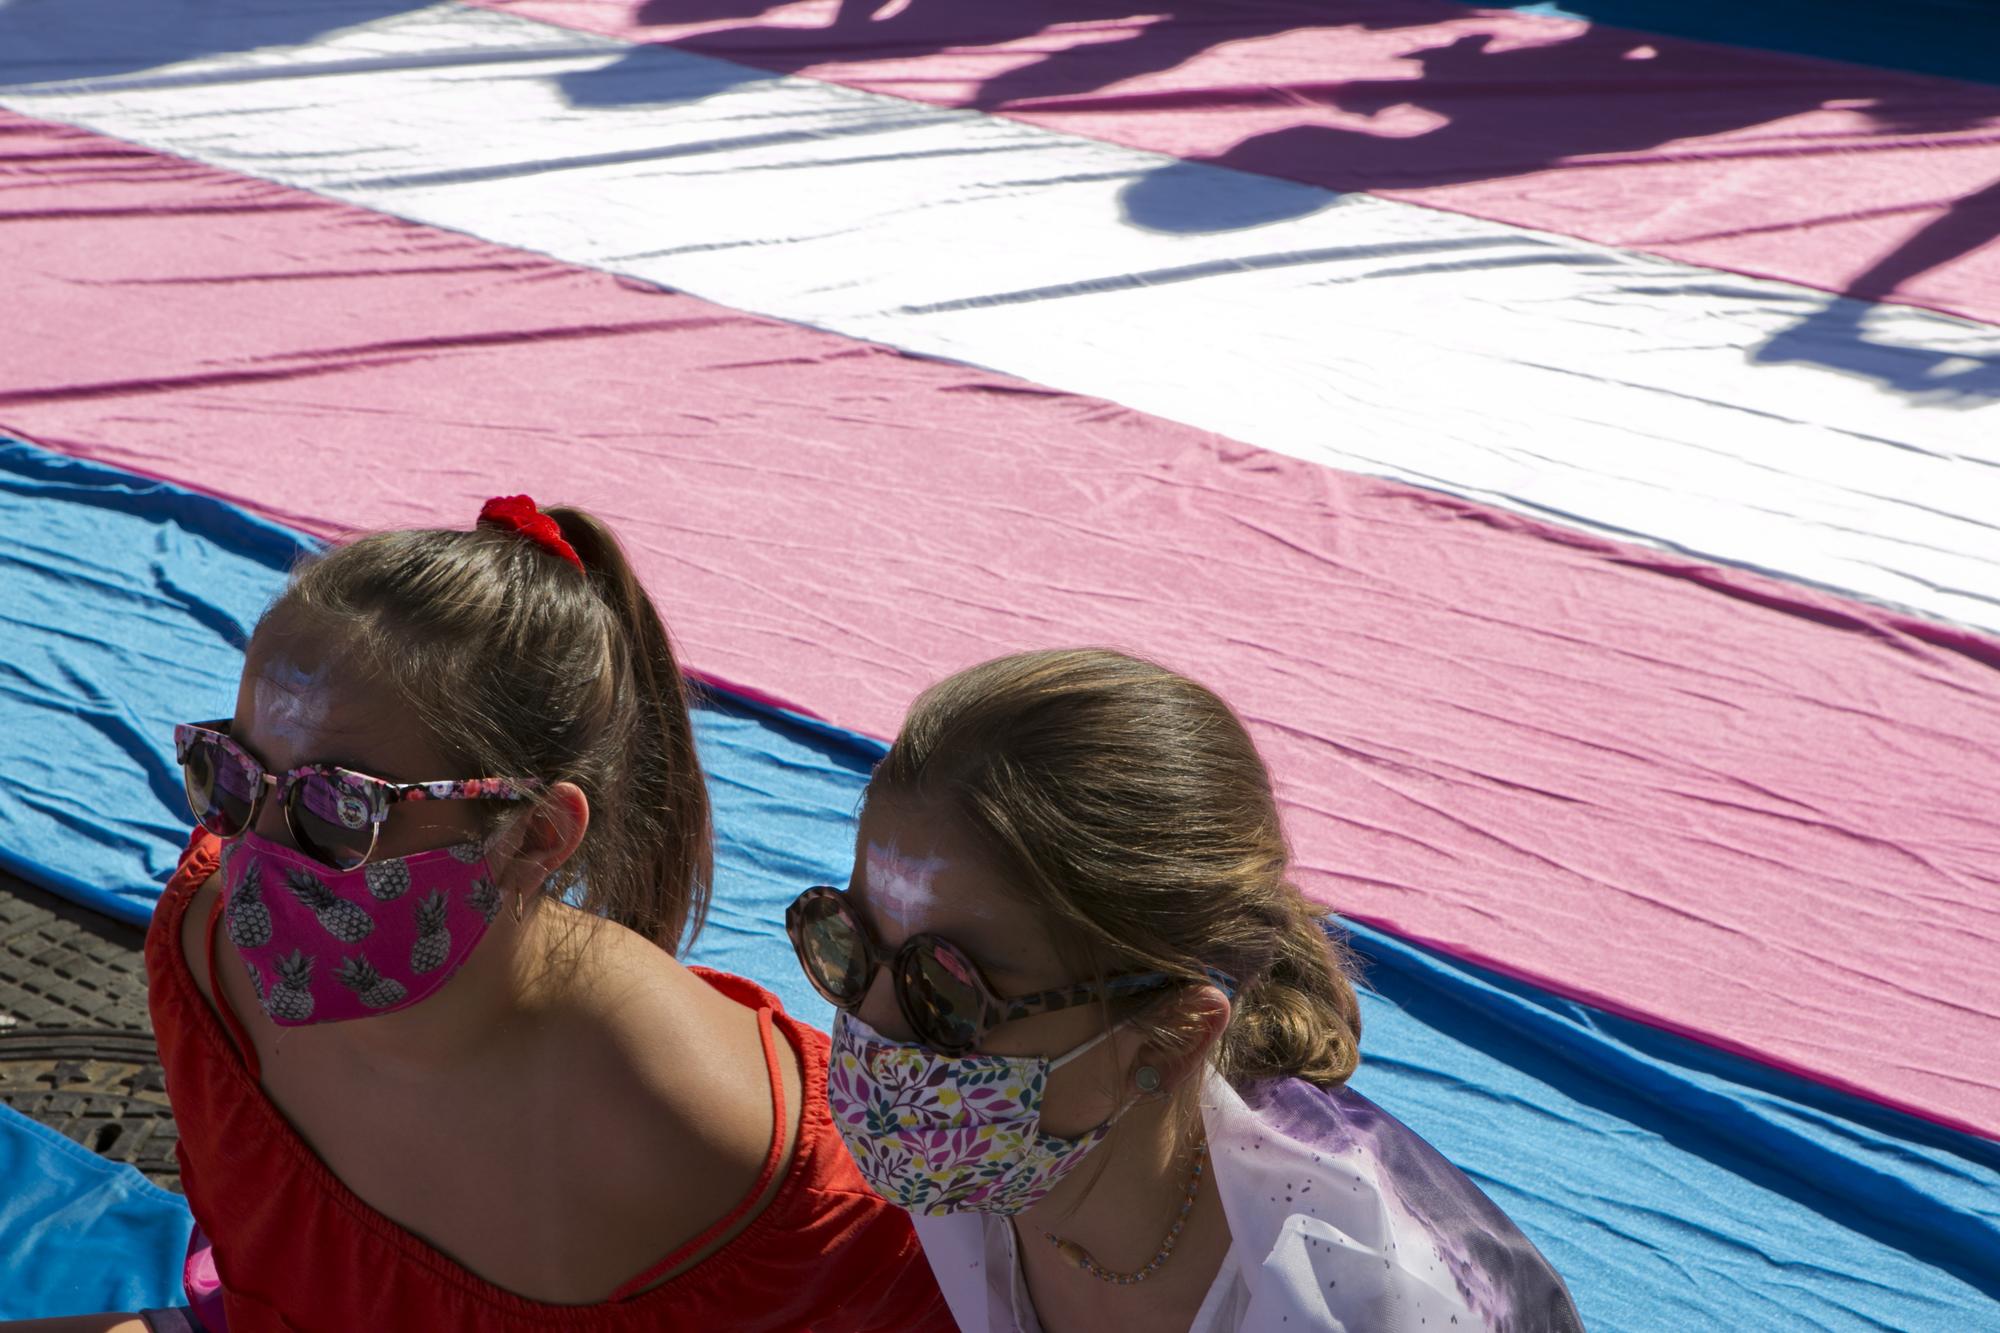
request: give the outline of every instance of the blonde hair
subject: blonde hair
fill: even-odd
[[[1212,967],[1237,980],[1232,1017],[1208,1057],[1222,1076],[1237,1082],[1294,1076],[1324,1087],[1338,1086],[1357,1068],[1360,1021],[1349,952],[1324,930],[1325,910],[1308,902],[1288,878],[1289,855],[1267,769],[1240,719],[1213,691],[1159,665],[1111,650],[1031,652],[990,661],[940,681],[919,698],[869,784],[868,794],[911,798],[969,831],[1045,921],[1069,961],[1089,974],[1152,970],[1198,985]],[[1137,1016],[1152,1040],[1171,1046],[1193,1037],[1171,1025],[1170,1006],[1144,1003]]]

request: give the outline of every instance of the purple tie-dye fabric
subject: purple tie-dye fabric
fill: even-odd
[[[1240,1089],[1243,1105],[1267,1137],[1259,1147],[1310,1151],[1314,1165],[1336,1158],[1376,1179],[1387,1203],[1426,1233],[1466,1305],[1495,1333],[1570,1333],[1583,1327],[1564,1282],[1516,1225],[1470,1179],[1409,1128],[1362,1095],[1347,1089],[1326,1090],[1296,1079],[1272,1079]]]

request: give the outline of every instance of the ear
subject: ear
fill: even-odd
[[[1131,1087],[1136,1092],[1170,1094],[1205,1068],[1207,1055],[1227,1028],[1232,1014],[1231,1002],[1218,987],[1206,984],[1187,989],[1170,1002],[1171,1010],[1162,1016],[1186,1034],[1184,1040],[1170,1045],[1150,1041],[1141,1046],[1127,1076]],[[1152,1069],[1158,1085],[1150,1088],[1143,1085],[1151,1080],[1140,1074],[1141,1069]]]
[[[575,783],[563,782],[554,784],[543,801],[538,803],[509,831],[503,844],[506,863],[500,874],[502,889],[530,899],[539,892],[548,879],[577,852],[591,819],[588,799]]]

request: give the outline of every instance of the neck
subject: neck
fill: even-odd
[[[1031,1289],[1124,1290],[1074,1266],[1047,1240],[1045,1232],[1083,1248],[1100,1268],[1121,1274],[1138,1272],[1154,1259],[1182,1211],[1194,1162],[1193,1143],[1183,1143],[1163,1101],[1134,1105],[1099,1146],[1041,1201],[1016,1217],[1018,1247]],[[1204,1201],[1215,1193],[1207,1171],[1173,1254],[1147,1281],[1152,1283],[1183,1262],[1193,1263],[1211,1247],[1193,1243],[1198,1222],[1209,1220]]]

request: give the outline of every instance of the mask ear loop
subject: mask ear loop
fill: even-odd
[[[1067,1052],[1049,1062],[1047,1072],[1051,1074],[1109,1039],[1122,1027],[1127,1025],[1130,1019],[1119,1021]],[[1120,1098],[1120,1103],[1104,1123],[1106,1128],[1116,1123],[1142,1099],[1134,1098]],[[1145,1088],[1142,1081],[1142,1093],[1149,1094],[1158,1088],[1160,1074],[1150,1066],[1142,1066],[1141,1071],[1153,1074],[1154,1088]]]
[[[1117,1022],[1062,1055],[1051,1060],[1048,1066],[1048,1072],[1052,1073],[1109,1039],[1125,1023]]]

